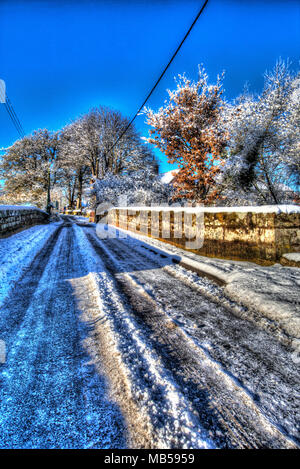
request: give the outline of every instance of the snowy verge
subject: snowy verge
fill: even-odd
[[[240,304],[254,310],[274,322],[288,336],[290,343],[295,339],[300,339],[300,301],[299,297],[300,273],[299,268],[287,267],[277,264],[267,267],[248,262],[226,260],[214,258],[209,258],[185,251],[177,247],[152,238],[118,228],[119,231],[148,245],[159,250],[172,257],[172,260],[189,270],[195,271],[199,274],[212,279],[224,286],[224,293]]]

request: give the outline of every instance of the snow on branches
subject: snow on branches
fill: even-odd
[[[278,203],[286,201],[286,192],[296,192],[299,185],[300,163],[299,151],[300,147],[300,74],[291,74],[289,63],[279,60],[272,71],[265,74],[265,82],[263,91],[259,96],[252,96],[247,91],[232,104],[227,104],[223,114],[223,125],[230,137],[228,141],[228,157],[224,170],[224,181],[229,188],[239,190],[247,194],[256,193],[258,202],[269,203]]]
[[[19,140],[7,150],[2,159],[0,170],[5,180],[5,187],[1,194],[2,200],[31,202],[50,209],[51,205],[51,194],[55,186],[55,191],[64,195],[59,199],[66,199],[69,208],[81,209],[83,195],[89,190],[91,180],[103,180],[107,181],[111,178],[111,185],[120,180],[120,187],[124,186],[122,176],[128,187],[139,187],[139,198],[146,198],[146,194],[150,187],[155,186],[154,176],[158,171],[158,165],[151,149],[143,143],[135,128],[131,126],[119,142],[114,144],[128,123],[127,119],[118,112],[105,107],[99,107],[90,111],[65,127],[59,132],[50,132],[45,129],[36,132]],[[130,177],[134,173],[134,185],[130,184]],[[143,174],[144,180],[144,188],[139,174]],[[96,195],[95,189],[88,193]],[[93,205],[92,199],[89,205]]]
[[[58,132],[49,132],[46,128],[33,132],[33,134],[16,141],[12,146],[8,148],[6,153],[2,158],[0,169],[0,173],[5,181],[4,193],[7,200],[12,200],[20,202],[30,202],[42,207],[46,207],[49,212],[51,203],[50,192],[56,182],[57,174],[57,167],[56,163],[58,151]]]
[[[1,191],[1,200],[12,202],[29,202],[50,210],[52,194],[67,202],[68,207],[81,209],[83,196],[87,196],[90,206],[104,201],[116,204],[120,196],[127,196],[127,204],[146,205],[180,200],[211,205],[262,204],[299,202],[300,168],[300,72],[293,73],[289,63],[280,59],[272,71],[265,74],[264,88],[259,95],[253,95],[246,91],[233,102],[227,102],[223,95],[223,74],[215,84],[210,84],[204,68],[200,67],[197,81],[191,81],[184,75],[178,75],[175,90],[168,90],[168,98],[156,112],[147,107],[144,112],[150,127],[149,136],[142,141],[138,132],[120,112],[103,106],[91,110],[57,132],[51,132],[46,129],[39,130],[15,142],[2,157],[0,165],[0,175],[5,184]],[[149,144],[154,145],[166,155],[169,162],[178,166],[171,184],[163,184],[158,175],[158,164]]]
[[[171,197],[171,187],[163,183],[158,175],[154,173],[152,169],[146,167],[139,170],[129,172],[125,174],[121,174],[115,175],[111,173],[107,173],[103,179],[95,179],[92,192],[96,197],[97,205],[104,202],[109,202],[113,205],[127,204],[130,205],[140,205],[163,204],[168,203]]]

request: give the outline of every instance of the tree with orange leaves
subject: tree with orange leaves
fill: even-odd
[[[221,114],[223,107],[222,92],[222,76],[218,78],[217,83],[213,85],[208,85],[208,78],[203,67],[199,67],[199,77],[197,82],[192,82],[183,75],[179,75],[177,82],[177,88],[173,91],[168,90],[169,100],[165,100],[165,105],[156,112],[148,108],[145,111],[147,122],[152,128],[149,132],[150,137],[145,140],[159,148],[168,158],[169,163],[178,163],[179,169],[173,181],[175,189],[175,198],[184,198],[194,202],[208,204],[218,197],[218,191],[216,177],[224,160],[226,141],[226,136],[221,124]]]

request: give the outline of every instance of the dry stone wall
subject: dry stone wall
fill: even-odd
[[[231,211],[212,212],[203,212],[203,246],[190,250],[204,256],[256,262],[265,265],[272,264],[279,261],[283,253],[300,252],[300,213],[259,213],[248,211],[235,212]],[[156,238],[186,250],[191,238],[186,231],[185,217],[190,217],[192,228],[196,227],[198,212],[192,213],[190,208],[188,213],[169,210],[134,209],[123,209],[115,208],[110,210],[108,216],[109,224],[132,231]]]
[[[35,207],[5,206],[0,206],[0,237],[6,236],[21,229],[28,227],[33,225],[46,223],[49,221],[49,217],[47,213]]]

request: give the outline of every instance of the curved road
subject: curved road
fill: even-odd
[[[300,446],[299,427],[299,367],[291,359],[291,353],[269,333],[258,328],[238,314],[239,307],[224,296],[222,288],[172,263],[170,257],[154,253],[150,245],[130,237],[102,240],[98,238],[94,226],[77,222],[68,216],[53,232],[25,269],[21,271],[14,287],[8,291],[0,309],[0,339],[6,341],[7,361],[0,366],[0,448],[119,448],[134,447],[157,448],[292,448]]]

